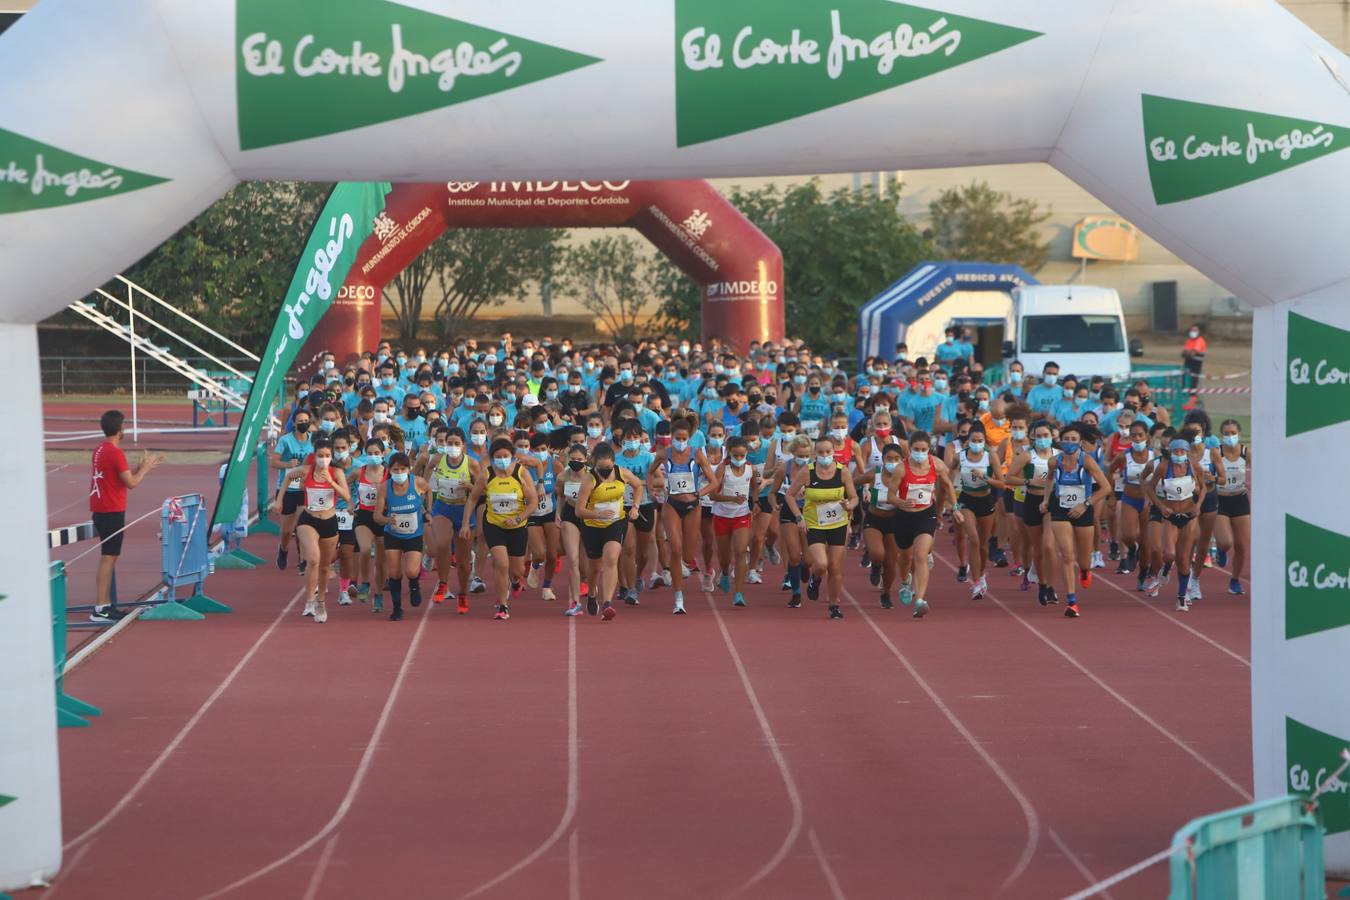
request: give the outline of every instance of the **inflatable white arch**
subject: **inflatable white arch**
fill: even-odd
[[[0,39],[0,268],[8,285],[0,309],[0,378],[11,387],[9,460],[0,470],[0,493],[13,513],[0,523],[0,794],[20,798],[0,809],[0,889],[50,877],[60,865],[61,839],[46,597],[41,429],[35,325],[143,255],[241,179],[387,180],[662,179],[1047,161],[1256,309],[1255,448],[1260,457],[1252,598],[1254,767],[1258,795],[1312,786],[1350,732],[1350,705],[1341,694],[1350,671],[1349,488],[1326,445],[1344,447],[1350,429],[1350,252],[1350,100],[1350,61],[1269,0],[933,0],[931,7],[876,0],[729,3],[724,0],[404,0],[195,0],[45,0]],[[1327,815],[1332,833],[1350,830],[1350,808],[1341,792]],[[1343,833],[1328,843],[1333,868],[1350,869],[1350,842]]]

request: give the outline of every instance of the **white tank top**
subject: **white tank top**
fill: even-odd
[[[1130,450],[1125,454],[1124,479],[1126,484],[1139,486],[1144,469],[1156,458],[1151,451],[1146,451],[1148,457],[1142,462],[1137,462],[1134,457],[1134,451]]]
[[[962,452],[959,459],[960,467],[960,477],[962,489],[978,491],[988,489],[988,470],[990,463],[989,450],[985,450],[977,460],[971,461],[967,453]]]
[[[739,518],[749,514],[749,494],[753,471],[752,465],[746,464],[739,476],[728,462],[722,469],[722,484],[719,494],[725,496],[740,495],[741,499],[735,502],[713,501],[713,515],[725,518]]]
[[[1238,459],[1234,460],[1221,456],[1224,472],[1223,477],[1217,488],[1219,494],[1232,496],[1246,493],[1246,481],[1247,461],[1244,455],[1240,455]]]

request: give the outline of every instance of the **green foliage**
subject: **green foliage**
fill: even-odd
[[[595,315],[607,331],[621,341],[633,340],[637,334],[637,320],[652,296],[652,268],[649,258],[636,240],[626,235],[608,235],[565,250],[557,283],[558,290],[572,295],[590,312]]]
[[[1033,274],[1044,265],[1049,256],[1049,242],[1043,239],[1040,228],[1051,216],[1050,210],[1042,211],[1034,201],[995,191],[986,182],[974,182],[964,187],[948,189],[930,204],[930,225],[925,234],[932,241],[936,258],[944,260],[989,262],[999,264],[1017,264]]]
[[[813,348],[823,352],[847,352],[856,343],[856,315],[859,307],[931,254],[929,243],[898,211],[899,185],[892,185],[879,195],[873,188],[855,192],[844,187],[825,195],[816,180],[783,188],[773,185],[751,191],[733,190],[727,198],[783,250],[785,268],[785,312],[789,337],[803,337]],[[663,260],[653,281],[661,299],[660,320],[676,333],[694,337],[699,333],[700,299],[698,289]]]
[[[464,324],[485,307],[503,305],[509,301],[522,302],[530,295],[531,284],[553,279],[564,231],[557,229],[469,229],[449,229],[426,252],[439,297],[434,316],[441,325],[441,338],[452,340],[462,331]]]
[[[331,183],[247,182],[235,188],[125,273],[127,278],[244,345],[261,346],[269,336],[279,308],[314,223],[332,187]],[[169,313],[145,308],[141,311],[178,330]],[[105,289],[115,296],[124,296],[126,290],[115,282]]]

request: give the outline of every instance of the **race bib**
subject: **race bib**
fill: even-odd
[[[580,482],[574,481],[565,483],[563,487],[564,498],[575,501],[579,495]]]
[[[1243,470],[1235,471],[1225,469],[1225,487],[1231,489],[1242,489],[1245,485],[1245,478]]]
[[[516,513],[519,505],[519,499],[515,493],[493,493],[489,495],[492,512],[500,516],[511,516]]]
[[[303,481],[303,476],[300,476],[293,479],[288,483],[287,490],[294,491],[298,491],[302,489]]]
[[[466,479],[458,478],[441,478],[439,482],[439,496],[446,501],[462,503],[467,499],[468,491],[468,483]]]
[[[554,503],[553,496],[549,493],[541,492],[539,499],[538,506],[535,515],[542,516],[549,515],[554,512]]]
[[[846,521],[843,504],[839,502],[829,502],[816,505],[816,517],[818,525],[823,528],[839,525]]]
[[[984,470],[968,468],[962,468],[962,480],[964,485],[968,487],[977,488],[987,484],[987,475]]]
[[[822,420],[809,420],[801,422],[802,430],[809,438],[814,440],[819,438]]]
[[[874,487],[874,497],[873,499],[874,505],[880,506],[888,503],[889,497],[889,492],[887,487],[883,484],[879,484]]]
[[[1180,478],[1168,478],[1163,480],[1164,492],[1164,499],[1171,501],[1184,501],[1193,497],[1195,488],[1193,476],[1185,476]]]
[[[617,520],[621,514],[622,506],[619,501],[609,501],[600,503],[594,506],[594,512],[601,514],[601,520],[607,522],[612,522]]]
[[[418,515],[414,512],[396,513],[391,516],[390,521],[392,530],[396,535],[411,536],[416,532],[418,523]]]
[[[933,486],[925,484],[907,484],[906,489],[905,501],[917,506],[925,507],[931,504],[933,497]]]
[[[624,505],[630,507],[634,504],[635,496],[634,488],[630,485],[625,484],[623,499]]]
[[[337,518],[339,530],[344,531],[349,531],[353,530],[354,524],[354,517],[350,511],[346,510],[339,510],[337,513]]]
[[[377,486],[364,483],[359,483],[357,493],[358,501],[362,506],[369,507],[373,506],[376,500],[378,490]]]
[[[1113,488],[1117,491],[1122,491],[1124,487],[1124,478],[1123,473],[1118,471],[1115,475],[1113,481]]]
[[[312,512],[319,512],[334,509],[334,490],[330,488],[306,488],[306,505],[308,510]]]
[[[765,464],[763,463],[758,463],[751,465],[756,478],[762,481]]]
[[[695,478],[692,472],[670,473],[668,480],[669,491],[673,495],[686,495],[695,493]]]
[[[1081,505],[1085,502],[1087,493],[1086,485],[1061,485],[1058,492],[1059,504],[1061,508],[1068,509]]]

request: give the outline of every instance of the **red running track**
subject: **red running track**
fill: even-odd
[[[1250,790],[1248,604],[1220,593],[1227,576],[1207,573],[1208,597],[1183,618],[1164,599],[1140,602],[1130,579],[1101,576],[1084,597],[1079,621],[1038,606],[1002,569],[991,574],[992,596],[976,603],[952,579],[942,538],[929,618],[883,609],[851,555],[844,622],[827,622],[823,603],[787,610],[777,584],[749,588],[750,609],[733,611],[726,595],[688,594],[689,616],[671,617],[669,588],[652,591],[612,622],[562,618],[560,601],[519,600],[509,623],[494,622],[481,595],[467,619],[427,605],[395,625],[359,606],[336,608],[323,627],[299,616],[298,577],[272,569],[216,574],[209,588],[236,612],[195,623],[136,623],[68,679],[68,690],[106,710],[92,728],[62,732],[66,868],[45,898],[697,897],[829,898],[1060,897],[1165,848],[1176,828],[1195,816],[1244,803]],[[1158,867],[1110,892],[1115,899],[1164,895],[1166,870]],[[274,545],[254,539],[250,549],[268,558]]]

